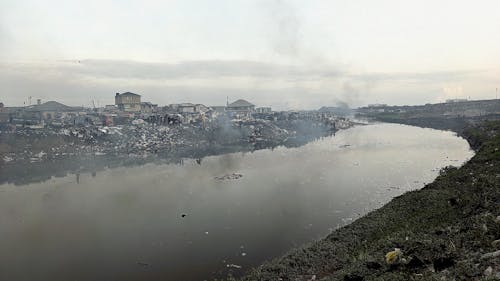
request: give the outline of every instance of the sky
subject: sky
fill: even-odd
[[[217,105],[243,98],[259,106],[270,106],[277,110],[308,109],[345,104],[354,107],[375,103],[399,104],[420,104],[442,102],[450,98],[491,99],[496,97],[496,88],[500,88],[500,0],[465,1],[425,0],[414,1],[398,0],[166,0],[159,1],[133,0],[109,1],[105,0],[0,0],[0,101],[9,107],[27,104],[29,99],[56,100],[66,104],[87,106],[113,104],[115,92],[131,91],[142,95],[142,100],[164,105],[172,103],[189,102]]]

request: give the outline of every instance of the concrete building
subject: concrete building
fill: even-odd
[[[256,113],[261,113],[265,114],[273,112],[272,111],[271,107],[260,107],[255,109]]]
[[[245,100],[241,99],[227,105],[226,110],[231,117],[236,118],[241,118],[246,117],[250,118],[252,114],[255,110],[255,105]]]
[[[209,109],[209,108],[202,104],[184,103],[180,103],[182,104],[173,104],[169,106],[174,112],[184,114],[202,114],[210,110]]]
[[[114,112],[118,110],[116,109],[118,109],[116,105],[105,105],[104,110],[104,111],[109,112]]]
[[[150,102],[141,102],[141,113],[151,114],[152,113],[156,113],[158,109],[158,105],[157,104],[153,104]]]
[[[140,112],[141,110],[141,96],[137,94],[129,92],[126,92],[121,94],[117,93],[116,92],[115,99],[115,104],[118,108],[120,111],[131,112]]]
[[[44,120],[48,121],[56,119],[63,119],[68,117],[72,117],[78,115],[80,111],[83,111],[83,108],[79,107],[73,107],[65,105],[55,101],[49,101],[42,104],[41,102],[36,105],[30,106],[24,109],[22,112],[24,119],[33,120]]]
[[[177,111],[180,113],[196,113],[197,109],[195,104],[189,103],[181,103],[176,105]]]
[[[453,103],[462,102],[466,102],[469,100],[465,99],[455,98],[457,99],[448,99],[447,98],[446,103]]]
[[[224,113],[226,110],[226,106],[210,106],[211,109],[215,112],[220,113]]]
[[[10,112],[5,108],[3,103],[0,102],[0,124],[5,123],[9,123],[10,121]]]

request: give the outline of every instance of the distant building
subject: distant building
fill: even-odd
[[[4,104],[0,102],[0,124],[5,123],[9,123],[10,121],[10,115],[9,111],[5,109]]]
[[[117,110],[117,106],[115,105],[105,105],[105,106],[104,110],[108,112],[115,112],[113,111]]]
[[[49,120],[65,118],[70,116],[79,115],[77,114],[84,109],[80,107],[71,107],[55,101],[49,101],[42,104],[42,103],[25,108],[22,112],[24,119],[39,120]]]
[[[387,104],[369,104],[368,107],[373,108],[387,107]]]
[[[176,105],[178,113],[195,113],[196,111],[196,105],[191,103],[184,103],[180,104],[178,104]]]
[[[150,102],[141,102],[141,113],[153,113],[157,112],[158,105],[157,104],[153,104]]]
[[[466,102],[469,100],[465,99],[448,99],[447,98],[446,103],[451,103],[462,102]]]
[[[255,109],[256,113],[271,113],[272,111],[271,107],[260,107]]]
[[[182,104],[174,104],[170,105],[170,108],[175,112],[183,114],[201,114],[206,112],[209,111],[209,108],[202,104],[184,103],[180,103]]]
[[[115,104],[118,108],[120,111],[131,112],[140,112],[141,110],[141,96],[137,94],[129,92],[126,92],[121,94],[117,93],[116,92],[115,99]]]
[[[255,105],[245,100],[241,99],[227,105],[226,110],[230,115],[231,117],[238,118],[247,117],[251,117],[251,115],[255,110]]]
[[[226,106],[210,106],[211,109],[215,112],[220,113],[224,113],[226,110]]]

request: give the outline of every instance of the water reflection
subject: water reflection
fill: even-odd
[[[190,160],[185,158],[183,165],[159,165],[149,164],[139,167],[125,167],[109,169],[90,174],[83,174],[51,179],[47,182],[22,186],[0,185],[0,203],[0,280],[208,280],[231,272],[237,275],[267,259],[280,255],[290,248],[321,237],[337,227],[351,221],[406,191],[421,187],[435,178],[440,168],[449,165],[459,165],[473,155],[464,139],[456,138],[452,133],[398,125],[382,124],[355,128],[339,132],[335,137],[322,139],[298,148],[279,148],[248,153],[236,153]],[[242,174],[238,179],[216,179],[231,174]]]

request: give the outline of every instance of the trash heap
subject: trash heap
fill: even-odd
[[[280,145],[296,135],[296,131],[282,128],[272,121],[266,120],[225,120],[218,122],[213,122],[207,125],[194,124],[162,125],[151,123],[139,119],[129,124],[116,126],[69,126],[62,128],[47,127],[42,129],[18,128],[8,131],[0,131],[0,139],[2,143],[2,149],[0,153],[0,163],[31,162],[37,162],[73,156],[111,156],[144,158],[150,156],[165,156],[184,152],[188,157],[209,149],[228,147],[242,147],[246,149]]]

